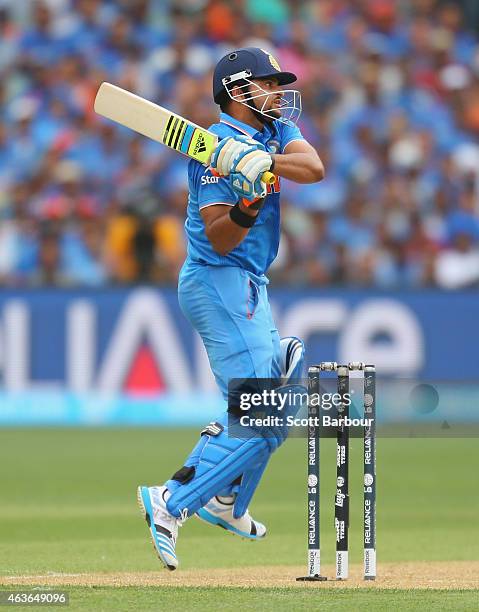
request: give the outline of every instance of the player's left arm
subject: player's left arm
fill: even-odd
[[[324,166],[318,154],[311,144],[304,140],[293,140],[284,147],[283,153],[272,155],[274,164],[271,170],[275,174],[298,183],[312,183],[320,181],[324,178],[325,174]]]

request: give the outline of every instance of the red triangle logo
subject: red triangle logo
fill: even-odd
[[[128,374],[125,380],[124,390],[135,395],[152,394],[156,394],[165,390],[166,386],[160,372],[159,372],[155,358],[149,346],[144,345],[140,347],[133,360]]]

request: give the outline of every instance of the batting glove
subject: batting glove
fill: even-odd
[[[230,174],[233,162],[243,152],[249,150],[262,148],[264,151],[264,146],[249,137],[243,136],[226,137],[220,141],[212,155],[210,163],[213,172],[222,176],[226,176]]]
[[[239,194],[242,198],[251,202],[266,196],[266,185],[261,179],[263,173],[270,169],[272,164],[272,158],[264,149],[256,148],[241,152],[233,162],[230,174],[230,183],[235,192]]]
[[[229,174],[241,173],[245,179],[252,183],[256,181],[261,177],[263,173],[271,168],[272,162],[271,156],[262,148],[253,148],[239,153],[239,154],[234,160]]]

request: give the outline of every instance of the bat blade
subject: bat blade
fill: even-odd
[[[94,108],[95,112],[103,116],[175,150],[204,164],[208,164],[218,140],[216,135],[188,120],[162,107],[110,83],[104,82],[100,86],[95,99]]]
[[[94,104],[94,109],[97,114],[101,115],[202,163],[208,167],[213,152],[218,142],[217,136],[211,132],[184,118],[156,104],[108,82],[103,82],[98,90]],[[265,172],[261,178],[265,182],[272,185],[275,181],[275,176],[270,172]]]

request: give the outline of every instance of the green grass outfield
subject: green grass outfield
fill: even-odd
[[[198,436],[193,430],[125,429],[4,429],[0,431],[0,574],[4,590],[19,583],[46,584],[40,578],[30,579],[24,576],[53,576],[57,574],[90,574],[92,583],[104,574],[130,575],[129,586],[65,586],[71,597],[70,609],[111,610],[167,610],[174,606],[180,610],[249,609],[355,609],[382,610],[397,605],[402,610],[478,609],[479,582],[468,584],[468,590],[454,589],[455,579],[451,568],[451,591],[419,589],[421,576],[411,576],[408,589],[382,589],[379,580],[370,590],[343,586],[326,589],[315,585],[265,586],[264,569],[273,566],[305,566],[306,550],[306,440],[291,439],[276,454],[251,507],[254,515],[268,524],[269,533],[264,542],[248,543],[192,519],[180,531],[178,550],[181,563],[173,586],[136,586],[130,576],[149,576],[160,569],[136,505],[136,485],[162,483],[181,463]],[[390,563],[400,568],[402,562],[477,562],[479,558],[479,499],[478,484],[479,446],[476,438],[452,439],[406,439],[378,438],[378,573]],[[334,556],[333,493],[335,466],[333,440],[327,440],[322,447],[323,476],[322,543],[324,564],[332,564]],[[352,564],[361,562],[362,440],[351,440],[351,510],[350,553]],[[181,586],[181,572],[190,577],[198,570],[214,577],[216,568],[229,568],[233,580],[236,569],[256,567],[264,577],[259,587]]]

